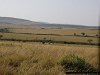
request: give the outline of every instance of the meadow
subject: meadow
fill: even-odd
[[[65,70],[64,67],[60,64],[59,64],[63,58],[69,55],[74,55],[79,57],[80,58],[85,60],[85,63],[88,63],[92,67],[97,70],[98,70],[99,66],[99,62],[98,60],[99,56],[98,52],[99,52],[98,46],[88,46],[82,45],[84,46],[78,45],[62,45],[58,44],[60,45],[54,44],[55,45],[45,44],[34,43],[26,42],[27,43],[19,42],[13,42],[1,41],[0,44],[0,75],[67,75],[65,74]],[[66,71],[71,72],[69,71],[75,72],[77,71],[73,69],[71,70],[68,68]],[[76,61],[71,60],[74,62]],[[77,63],[81,64],[80,62]],[[90,68],[87,66],[86,66],[86,67]]]
[[[2,35],[4,36],[0,39],[6,39],[10,40],[8,39],[12,40],[10,39],[17,40],[32,40],[34,41],[41,40],[39,41],[44,40],[48,40],[53,41],[57,42],[56,41],[60,42],[61,40],[61,42],[76,43],[90,44],[94,44],[99,45],[99,41],[100,35],[98,29],[97,30],[93,29],[52,29],[48,28],[44,29],[40,28],[28,28],[30,29],[22,28],[10,28],[6,29],[8,30],[7,34],[6,32],[2,33],[1,31],[0,35]]]
[[[0,38],[0,75],[69,75],[68,72],[77,72],[82,73],[86,72],[93,73],[98,72],[100,68],[99,67],[99,48],[100,42],[99,44],[100,36],[99,31],[95,29],[63,29],[39,28],[28,28],[30,29],[22,28],[6,28],[7,31],[4,31],[6,30],[0,32],[1,37]],[[93,75],[98,75],[97,73]],[[90,75],[92,74],[88,74],[86,75]]]

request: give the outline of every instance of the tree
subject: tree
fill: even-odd
[[[100,37],[100,35],[98,34],[96,34],[96,37]]]
[[[4,29],[0,29],[0,32],[8,32],[10,31],[6,28],[2,28]]]
[[[82,34],[81,32],[82,36],[86,36],[85,35],[84,31]]]
[[[3,36],[4,35],[0,35],[0,40]]]
[[[43,44],[47,43],[46,42],[46,38],[43,38],[42,43]]]
[[[92,39],[89,39],[87,40],[90,44],[94,41]]]
[[[76,36],[76,33],[74,33],[74,36]]]

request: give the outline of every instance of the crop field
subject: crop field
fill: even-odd
[[[96,73],[93,75],[98,75],[97,72],[98,72],[100,68],[99,63],[99,49],[100,41],[99,43],[100,37],[99,30],[93,29],[59,29],[41,28],[28,28],[30,29],[22,28],[6,28],[0,30],[0,75],[70,75],[69,72],[73,72],[84,73],[84,72],[89,73]],[[86,75],[85,74],[81,74],[84,75]],[[88,75],[90,74],[87,74]]]

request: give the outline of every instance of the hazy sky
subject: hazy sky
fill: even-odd
[[[34,21],[48,22],[53,23],[71,24],[75,24],[88,25],[99,25],[100,9],[100,0],[0,0],[0,16],[7,17],[14,17],[26,19]]]

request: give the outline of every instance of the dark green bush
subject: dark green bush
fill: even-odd
[[[96,72],[97,70],[91,65],[85,61],[85,59],[77,57],[79,56],[71,55],[70,55],[65,57],[60,61],[60,63],[64,68],[66,71],[69,70],[73,72]]]
[[[9,32],[9,29],[7,28],[2,28],[4,29],[0,29],[0,32]]]
[[[3,36],[4,35],[0,35],[0,40]]]

